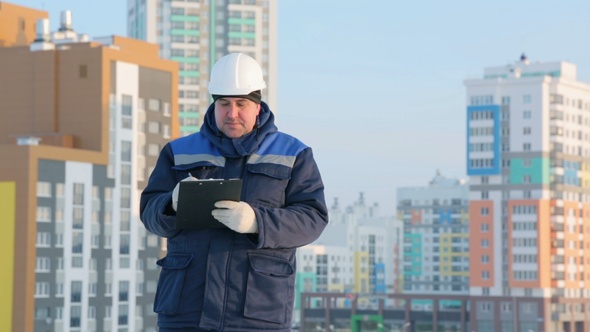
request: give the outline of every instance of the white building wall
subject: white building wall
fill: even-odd
[[[131,331],[135,330],[136,287],[137,279],[136,267],[138,255],[138,228],[143,226],[139,219],[139,200],[141,192],[136,188],[137,178],[138,148],[137,136],[139,121],[137,114],[139,96],[138,94],[139,70],[138,65],[120,62],[116,62],[115,66],[117,75],[115,79],[117,89],[115,93],[116,105],[114,118],[115,122],[115,130],[111,132],[115,148],[114,172],[115,178],[115,186],[113,194],[113,214],[112,229],[113,233],[112,242],[112,292],[111,331],[117,331],[118,325],[119,307],[120,303],[118,298],[120,281],[129,281],[128,301],[122,304],[127,305],[128,327]],[[124,257],[119,253],[121,233],[121,187],[131,188],[131,218],[129,228],[129,255]],[[131,185],[125,185],[121,184],[121,146],[124,141],[131,142]],[[121,127],[121,115],[122,95],[130,95],[133,101],[133,120],[131,129]],[[127,260],[127,256],[129,260],[129,267],[120,267],[121,259]]]
[[[88,304],[89,264],[91,256],[91,242],[92,194],[92,165],[87,163],[73,162],[66,162],[66,175],[64,189],[64,234],[63,238],[64,252],[64,271],[63,280],[64,294],[71,294],[71,289],[72,281],[82,281],[81,304],[80,326],[82,331],[88,330]],[[72,267],[73,253],[72,255],[73,241],[73,232],[81,231],[78,229],[74,230],[73,225],[73,212],[74,184],[82,184],[84,187],[84,201],[82,205],[84,209],[82,230],[83,234],[83,240],[82,267]],[[63,296],[63,322],[70,322],[72,307],[79,304],[71,302],[71,296]]]

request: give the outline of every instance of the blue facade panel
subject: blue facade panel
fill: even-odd
[[[466,163],[468,175],[499,175],[501,171],[501,128],[500,123],[501,109],[501,105],[478,105],[476,106],[467,106],[467,113],[466,133],[467,141],[466,148],[467,154]],[[471,154],[472,152],[470,148],[471,137],[470,126],[472,117],[473,118],[472,114],[478,112],[493,112],[493,142],[492,146],[493,154],[492,164],[488,167],[476,166],[472,165],[471,160]]]
[[[378,263],[374,265],[374,277],[375,293],[385,293],[386,291],[385,278],[385,264],[381,263]]]

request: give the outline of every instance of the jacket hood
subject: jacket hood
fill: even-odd
[[[261,109],[257,119],[257,123],[251,132],[239,138],[229,138],[222,132],[218,128],[216,124],[214,111],[215,103],[210,105],[205,115],[203,124],[200,129],[201,134],[207,138],[210,142],[220,150],[224,157],[238,157],[251,155],[256,151],[267,135],[277,132],[277,128],[274,122],[274,115],[268,106],[265,102],[260,102]]]

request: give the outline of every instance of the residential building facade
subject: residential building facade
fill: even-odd
[[[313,243],[297,250],[297,283],[296,288],[299,293],[329,293],[354,294],[354,298],[343,298],[333,305],[337,307],[351,307],[352,300],[357,301],[360,306],[367,308],[376,305],[375,296],[383,296],[387,293],[395,292],[399,284],[399,276],[401,257],[397,256],[401,251],[402,224],[393,218],[383,217],[378,215],[379,210],[378,205],[367,205],[364,200],[364,196],[361,192],[358,200],[344,209],[335,201],[330,210],[330,222],[320,237]],[[299,300],[297,301],[296,310],[300,308]]]
[[[161,57],[179,62],[179,80],[178,91],[180,132],[181,136],[198,131],[206,110],[212,101],[207,88],[211,68],[217,59],[229,53],[236,52],[246,53],[258,61],[262,68],[267,87],[262,91],[263,101],[267,102],[276,114],[277,82],[277,0],[271,0],[142,0],[128,0],[128,36],[158,44]]]
[[[0,253],[3,264],[0,274],[0,308],[4,314],[0,322],[0,331],[156,331],[156,317],[153,306],[158,275],[156,260],[162,256],[162,240],[146,231],[138,218],[139,197],[162,147],[170,138],[178,136],[177,103],[178,63],[159,58],[157,45],[115,35],[91,42],[71,29],[71,13],[64,12],[59,32],[50,32],[47,19],[24,22],[10,28],[16,30],[36,26],[36,38],[27,46],[4,39],[0,44],[13,46],[0,48],[0,77],[9,79],[0,79],[0,153],[5,157],[0,166]],[[38,11],[19,6],[14,15],[33,18]]]
[[[523,54],[519,60],[509,65],[485,68],[483,78],[464,80],[467,91],[467,172],[469,176],[470,264],[471,326],[474,331],[529,331],[589,331],[590,325],[590,84],[578,81],[576,65],[565,62],[532,62]]]
[[[465,180],[447,178],[437,172],[436,176],[425,187],[403,187],[397,189],[397,204],[398,218],[403,221],[404,240],[403,251],[403,294],[454,295],[465,295],[469,293],[469,234],[468,203],[469,187]],[[432,308],[432,301],[416,300],[411,305],[416,308]],[[457,306],[457,303],[441,301],[441,306]]]

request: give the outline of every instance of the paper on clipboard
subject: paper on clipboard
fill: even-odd
[[[177,206],[176,223],[176,229],[195,229],[218,228],[226,228],[226,226],[218,221],[212,216],[211,211],[215,208],[214,203],[221,200],[227,200],[240,201],[242,183],[242,179],[231,179],[227,180],[221,179],[210,179],[208,180],[186,181],[180,182],[179,193],[179,198]]]

